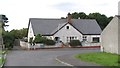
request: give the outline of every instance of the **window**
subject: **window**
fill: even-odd
[[[75,37],[75,41],[77,38],[78,37]]]
[[[72,39],[72,37],[70,37],[70,42]]]
[[[87,36],[83,36],[83,41],[87,41]]]
[[[72,37],[72,40],[74,40],[74,37]]]
[[[66,29],[69,29],[69,26],[66,26]]]
[[[99,41],[99,37],[93,37],[93,41],[94,43],[98,43]]]

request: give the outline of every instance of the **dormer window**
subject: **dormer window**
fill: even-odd
[[[66,29],[69,29],[69,26],[66,26]]]

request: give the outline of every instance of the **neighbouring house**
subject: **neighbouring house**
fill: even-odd
[[[41,35],[53,40],[58,41],[62,41],[63,43],[67,43],[71,41],[69,40],[78,40],[82,41],[95,42],[100,42],[101,40],[100,35],[102,31],[100,27],[95,19],[73,19],[71,18],[71,14],[69,13],[66,19],[55,19],[39,18],[31,18],[29,19],[28,30],[28,42],[31,37],[35,38],[35,35],[40,34],[41,34]]]
[[[119,28],[120,24],[120,16],[116,15],[110,22],[106,27],[101,34],[101,51],[113,53],[120,54],[119,50],[120,48],[120,26]]]

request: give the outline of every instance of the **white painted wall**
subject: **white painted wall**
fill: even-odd
[[[35,37],[34,34],[31,23],[30,23],[28,31],[28,43],[29,41],[29,40],[32,36],[34,40]]]
[[[53,36],[42,36],[47,38],[53,40],[54,40]]]
[[[99,37],[100,42],[101,42],[101,38],[100,35],[85,35],[83,36],[87,36],[87,41],[89,42],[93,42],[93,38],[95,37]]]
[[[53,37],[55,38],[56,37],[60,37],[60,40],[65,43],[67,43],[67,37],[77,37],[78,40],[82,41],[82,34],[75,29],[74,27],[69,24],[66,25],[60,30],[55,34],[54,35]],[[66,26],[69,26],[69,29],[66,29]]]
[[[83,41],[83,36],[80,32],[75,29],[74,27],[69,24],[68,24],[65,26],[54,35],[53,38],[58,37],[60,37],[60,40],[64,42],[65,44],[67,41],[67,37],[77,37],[78,40]],[[92,38],[95,37],[99,37],[100,39],[100,43],[101,41],[100,35],[83,35],[85,36],[87,36],[87,41],[89,42],[93,42]],[[69,29],[66,29],[66,26],[69,26]]]

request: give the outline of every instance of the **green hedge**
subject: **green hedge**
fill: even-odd
[[[81,47],[81,42],[78,40],[71,40],[69,44],[71,45],[69,46],[76,46],[80,45]]]
[[[49,39],[44,43],[47,45],[55,45],[55,41]]]
[[[39,34],[35,36],[35,38],[34,42],[37,43],[43,43],[47,45],[54,45],[55,43],[55,41],[48,39],[45,37],[43,37]]]

